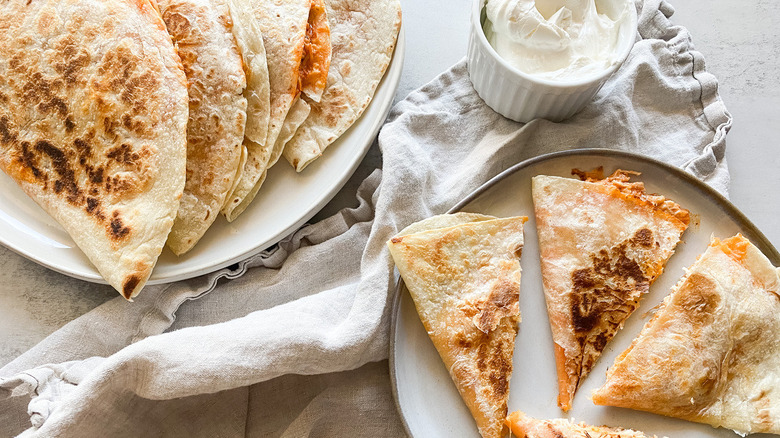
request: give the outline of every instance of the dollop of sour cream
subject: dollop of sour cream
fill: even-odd
[[[487,18],[483,26],[487,39],[499,55],[511,65],[527,74],[551,80],[561,81],[572,80],[598,73],[619,62],[618,44],[621,25],[629,20],[629,8],[634,5],[626,0],[487,0],[485,7]]]

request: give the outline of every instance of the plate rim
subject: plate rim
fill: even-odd
[[[708,184],[681,168],[661,161],[657,159],[638,153],[606,148],[582,148],[543,154],[520,161],[494,176],[470,193],[445,213],[450,214],[460,211],[468,204],[495,185],[524,168],[543,162],[571,156],[592,155],[623,159],[631,159],[657,166],[672,173],[676,176],[695,186],[722,208],[724,212],[753,233],[759,241],[755,242],[751,240],[775,266],[780,265],[780,253],[757,226],[727,198]],[[399,401],[395,361],[395,344],[397,325],[400,314],[400,304],[402,292],[405,287],[403,280],[394,265],[393,274],[396,278],[390,317],[390,332],[388,354],[388,362],[391,390],[394,404],[406,434],[410,437],[414,438]]]
[[[280,232],[258,242],[255,246],[232,257],[205,266],[174,270],[163,277],[156,276],[154,268],[145,284],[149,286],[172,283],[193,278],[218,271],[255,255],[269,248],[314,217],[344,186],[355,172],[369,151],[386,120],[395,100],[403,70],[406,48],[404,24],[401,22],[390,62],[376,89],[386,83],[389,87],[388,95],[383,101],[377,102],[372,95],[372,100],[355,123],[359,121],[371,105],[375,103],[379,104],[378,115],[367,128],[370,133],[364,140],[362,145],[355,150],[354,157],[348,166],[344,166],[341,172],[334,175],[334,183],[329,190],[323,191],[312,205],[304,214],[297,216],[291,224]],[[108,284],[91,262],[87,262],[92,272],[80,272],[55,259],[45,259],[23,246],[17,245],[0,235],[0,245],[17,254],[41,266],[69,277],[95,284]],[[79,250],[75,244],[74,249]]]

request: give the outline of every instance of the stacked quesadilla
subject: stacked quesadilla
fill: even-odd
[[[245,0],[9,0],[0,7],[0,168],[15,180],[24,191],[61,224],[110,285],[129,300],[143,288],[165,244],[177,255],[185,254],[200,240],[220,213],[232,222],[244,211],[260,189],[268,169],[282,156],[289,142],[314,145],[320,151],[359,117],[387,68],[400,26],[400,5],[397,0],[368,1],[324,0],[272,0],[261,2]],[[325,134],[296,139],[301,132],[330,132]]]

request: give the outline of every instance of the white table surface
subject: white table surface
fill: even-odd
[[[780,3],[766,0],[728,1],[672,0],[676,11],[672,21],[688,28],[692,35],[695,46],[705,57],[708,70],[719,79],[721,96],[734,118],[734,124],[727,138],[727,158],[732,178],[730,198],[767,236],[776,247],[780,248],[780,228],[777,224],[780,208],[780,88],[778,81],[780,61]],[[76,280],[44,268],[0,246],[0,366],[4,365],[71,320],[117,295],[110,287]],[[470,0],[402,0],[406,38],[406,58],[396,101],[432,79],[465,56],[467,41]],[[375,168],[381,166],[381,157],[375,143],[354,176],[332,202],[314,218],[323,217],[343,207],[354,205],[354,194],[359,182]]]

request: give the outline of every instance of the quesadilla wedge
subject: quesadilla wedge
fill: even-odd
[[[722,241],[713,238],[709,247],[686,273],[628,349],[621,354],[607,373],[606,383],[594,392],[592,397],[595,404],[630,408],[731,429],[743,435],[750,433],[767,433],[780,434],[780,269],[774,267],[762,252],[740,234]]]
[[[330,28],[324,0],[313,0],[308,19],[306,37],[304,42],[302,59],[299,70],[298,81],[299,92],[284,121],[274,147],[277,159],[282,152],[286,144],[293,136],[299,127],[306,119],[310,113],[311,107],[307,101],[319,102],[327,84],[328,74],[331,58]]]
[[[247,101],[247,119],[240,163],[230,193],[226,198],[221,211],[230,222],[239,214],[232,212],[244,199],[251,189],[250,185],[265,168],[270,158],[272,145],[267,144],[269,129],[271,107],[270,98],[270,82],[267,56],[262,32],[256,15],[254,2],[247,0],[227,0],[232,20],[232,29],[243,60],[247,79],[247,86],[243,93]]]
[[[662,196],[647,194],[641,182],[630,182],[631,172],[619,170],[604,180],[601,170],[587,174],[574,170],[584,180],[547,176],[535,176],[532,181],[532,191],[539,242],[544,292],[553,339],[559,387],[558,406],[565,411],[569,409],[580,382],[588,374],[608,343],[639,304],[639,300],[662,271],[689,222],[689,212]]]
[[[560,418],[549,420],[542,420],[530,417],[520,411],[515,411],[507,417],[506,422],[514,437],[519,438],[651,438],[643,433],[628,429],[589,425],[583,422],[577,423],[566,419]]]
[[[267,135],[262,144],[262,153],[253,154],[251,148],[238,184],[229,201],[223,208],[223,213],[229,221],[235,220],[248,206],[255,197],[265,178],[266,170],[276,163],[281,153],[275,146],[286,117],[300,91],[299,84],[300,68],[304,53],[309,17],[312,6],[312,0],[270,0],[254,3],[252,7],[253,15],[262,34],[267,60],[270,90],[270,114]]]
[[[268,134],[270,111],[270,86],[267,59],[262,30],[254,14],[254,8],[252,0],[226,0],[230,14],[230,26],[244,64],[247,84],[243,94],[247,101],[247,116],[245,134],[246,139],[261,146],[265,145],[265,140]]]
[[[167,242],[170,249],[177,255],[187,252],[196,244],[217,217],[233,187],[241,159],[245,127],[247,123],[247,100],[243,95],[247,83],[239,48],[231,29],[230,12],[224,0],[157,0],[162,16],[177,48],[189,85],[189,110],[186,182],[177,216]]]
[[[484,438],[503,437],[515,339],[518,331],[520,278],[521,274],[519,259],[523,244],[523,224],[527,218],[517,217],[500,219],[475,214],[437,215],[402,230],[388,242],[388,247],[414,302],[422,322]]]
[[[130,300],[144,286],[161,252],[176,215],[185,180],[188,105],[187,84],[182,65],[154,2],[141,0],[9,0],[0,5],[0,168],[49,214],[60,223],[109,284]]]
[[[327,84],[320,101],[303,97],[311,108],[309,116],[300,126],[284,148],[284,157],[299,172],[321,155],[324,150],[353,124],[367,107],[390,62],[401,24],[401,8],[398,0],[355,1],[351,0],[327,0],[327,16],[331,23],[330,36],[332,52]]]

